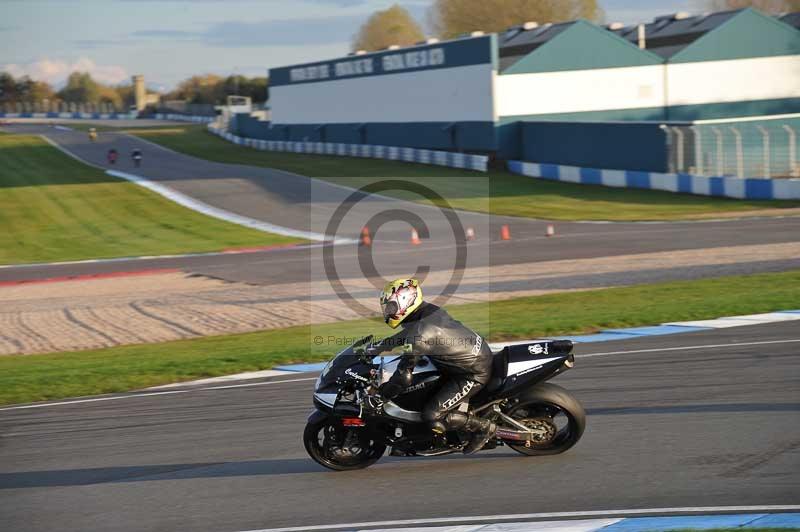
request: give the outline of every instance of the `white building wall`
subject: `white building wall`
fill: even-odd
[[[685,63],[670,63],[667,70],[668,97],[670,105],[691,105],[789,98],[800,98],[800,56],[792,55],[717,61],[709,61]]]
[[[403,122],[464,121],[494,121],[493,96],[493,71],[490,63],[476,65],[419,71],[275,86],[269,89],[273,123],[309,124],[314,123]]]
[[[669,106],[693,105],[793,98],[800,98],[800,55],[783,56],[645,66],[558,72],[498,75],[496,81],[496,109],[499,117],[511,116],[635,109]]]
[[[557,72],[499,75],[496,81],[497,114],[501,117],[507,116],[598,111],[616,109],[630,109],[660,107],[664,105],[664,65],[659,65]]]

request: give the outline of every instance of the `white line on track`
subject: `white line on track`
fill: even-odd
[[[761,345],[776,344],[793,343],[800,342],[800,339],[787,339],[785,340],[780,340],[753,342],[732,343],[724,344],[714,344],[691,346],[663,348],[648,349],[624,351],[617,351],[576,355],[576,358],[585,358],[614,355],[672,351],[692,350],[742,346]]]
[[[0,408],[1,411],[28,409],[75,404],[138,398],[144,398],[152,396],[181,394],[198,391],[217,390],[248,387],[306,381],[316,380],[316,377],[303,378],[261,382],[194,388],[182,390],[173,390],[158,392],[137,393],[117,396],[99,397],[52,402],[40,403]]]
[[[4,411],[28,409],[84,403],[140,398],[155,396],[180,394],[199,391],[220,390],[251,387],[264,385],[299,382],[316,380],[317,376],[304,378],[282,380],[264,381],[260,382],[190,388],[182,390],[173,390],[157,392],[133,393],[124,395],[95,397],[54,402],[46,402],[0,408],[0,412]],[[575,356],[579,358],[644,353],[691,350],[721,348],[743,346],[784,344],[800,342],[800,339],[786,339],[784,340],[772,340],[768,341],[702,345],[636,350],[584,354]]]
[[[392,527],[410,525],[423,525],[443,523],[492,522],[512,520],[530,520],[554,518],[576,518],[605,516],[614,517],[644,515],[673,515],[723,513],[756,512],[800,511],[800,505],[768,505],[764,506],[727,506],[660,508],[605,510],[576,512],[561,512],[518,514],[508,514],[485,516],[472,516],[368,522],[330,525],[318,525],[250,530],[244,532],[291,532],[348,529],[353,530],[366,527]]]

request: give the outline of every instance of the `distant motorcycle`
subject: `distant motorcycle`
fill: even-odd
[[[88,134],[90,141],[95,142],[97,138],[97,132],[95,128],[90,128]]]
[[[135,167],[140,167],[142,159],[142,154],[140,150],[136,149],[132,151],[131,156]]]
[[[435,456],[461,451],[470,439],[470,434],[459,431],[437,436],[421,418],[423,404],[438,390],[441,376],[433,361],[420,356],[412,375],[412,384],[392,400],[381,399],[376,389],[394,373],[401,356],[375,354],[371,347],[373,336],[368,336],[337,354],[326,366],[317,380],[313,400],[316,408],[307,421],[303,437],[306,450],[315,461],[328,468],[340,471],[364,468],[376,462],[390,446],[392,456]],[[483,449],[505,445],[522,454],[532,456],[563,453],[577,443],[585,429],[585,412],[580,403],[563,387],[544,382],[574,366],[573,343],[567,339],[508,346],[494,353],[491,381],[463,409],[469,408],[474,414],[494,421],[498,427],[495,436]]]

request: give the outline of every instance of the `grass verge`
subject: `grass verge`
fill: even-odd
[[[762,216],[787,214],[784,209],[800,207],[800,201],[750,201],[680,194],[658,191],[615,188],[537,180],[500,170],[483,173],[450,168],[383,160],[257,151],[253,149],[235,145],[207,132],[204,126],[189,125],[130,130],[128,132],[180,152],[213,161],[275,168],[356,188],[375,181],[376,177],[401,177],[408,181],[430,186],[445,197],[448,206],[459,209],[525,217],[562,220],[604,220],[619,221],[699,219],[720,216],[743,216],[756,213]],[[408,199],[417,199],[407,195],[397,194]]]
[[[59,261],[128,256],[214,251],[227,248],[292,243],[300,240],[266,233],[208,217],[176,204],[140,186],[109,176],[103,172],[74,160],[35,136],[3,135],[0,139],[0,258],[0,264]]]
[[[359,337],[370,333],[387,334],[391,331],[376,320],[356,320],[330,324],[288,328],[254,333],[67,353],[0,357],[0,404],[15,403],[131,390],[172,382],[264,369],[284,363],[325,360],[340,350],[346,338]],[[493,340],[547,336],[571,333],[587,333],[607,328],[659,324],[665,321],[707,319],[721,316],[800,308],[800,269],[789,272],[725,277],[687,282],[675,282],[521,298],[484,304],[467,304],[448,307],[455,317]]]

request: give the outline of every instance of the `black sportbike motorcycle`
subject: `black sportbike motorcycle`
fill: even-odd
[[[314,395],[315,411],[310,415],[304,433],[304,445],[310,456],[322,466],[340,471],[364,468],[376,462],[390,446],[392,456],[434,456],[462,451],[471,435],[461,431],[438,435],[432,432],[419,413],[428,399],[438,389],[440,374],[434,363],[427,357],[419,357],[413,372],[413,383],[392,400],[381,399],[376,388],[393,374],[402,355],[370,354],[373,336],[367,336],[339,353],[328,363],[317,380]],[[544,382],[574,366],[573,343],[567,339],[508,346],[494,353],[491,381],[469,403],[459,407],[494,421],[497,427],[496,435],[483,449],[491,449],[503,444],[524,455],[533,456],[563,453],[577,443],[585,429],[585,412],[580,403],[563,387]]]

